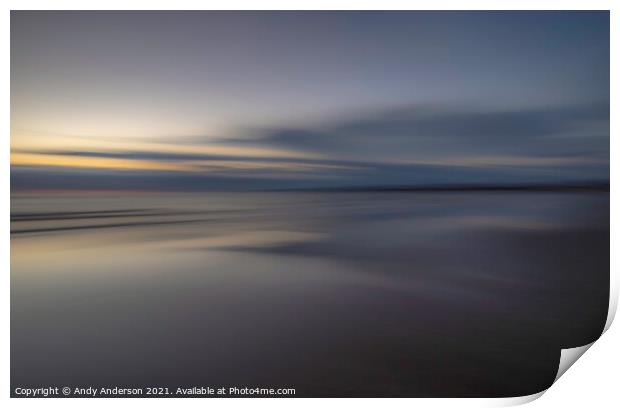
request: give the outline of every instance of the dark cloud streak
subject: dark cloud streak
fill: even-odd
[[[446,157],[450,155],[465,156],[481,154],[544,156],[591,154],[609,156],[609,103],[602,103],[577,106],[505,111],[446,108],[426,106],[407,107],[352,117],[327,125],[293,129],[288,128],[265,130],[255,138],[237,139],[231,142],[271,146],[332,154],[344,157],[353,155],[362,156],[374,156],[378,154],[410,154],[412,158]]]

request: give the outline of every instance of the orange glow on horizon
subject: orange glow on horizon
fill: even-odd
[[[186,166],[174,163],[169,163],[146,160],[134,160],[111,158],[64,156],[49,154],[11,153],[11,165],[38,166],[68,167],[81,168],[111,169],[126,170],[150,170],[173,171],[187,171],[191,169]]]
[[[206,172],[224,170],[256,170],[307,171],[319,169],[342,169],[351,167],[339,165],[318,163],[271,162],[256,160],[219,160],[215,159],[172,162],[161,160],[133,159],[97,157],[87,157],[46,153],[42,154],[16,151],[11,153],[11,165],[34,166],[46,167],[45,166],[72,168],[103,169],[130,170],[170,171],[189,172]]]

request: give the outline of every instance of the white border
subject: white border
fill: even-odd
[[[613,74],[618,71],[617,55],[619,12],[613,8],[617,1],[557,1],[543,0],[499,1],[412,1],[384,0],[380,1],[358,0],[305,0],[292,2],[269,0],[231,0],[227,1],[169,0],[140,1],[136,0],[94,0],[18,1],[11,0],[3,2],[6,8],[2,18],[2,55],[7,56],[2,66],[4,73],[2,106],[4,114],[4,148],[1,153],[4,170],[1,177],[3,196],[1,203],[4,215],[2,222],[2,269],[4,281],[2,288],[4,311],[1,315],[1,323],[4,330],[1,340],[2,360],[1,378],[3,385],[1,391],[3,399],[8,399],[10,379],[9,371],[10,275],[10,229],[8,213],[10,213],[10,127],[10,71],[8,57],[10,53],[10,10],[65,9],[99,10],[112,9],[120,10],[135,9],[179,10],[220,9],[285,9],[300,10],[321,9],[325,10],[350,9],[487,10],[548,10],[559,9],[611,10],[611,105],[614,112],[618,84]],[[616,388],[615,373],[619,360],[618,346],[619,341],[618,329],[613,327],[594,344],[586,359],[580,359],[570,371],[540,399],[534,403],[543,406],[583,406],[587,404],[614,406],[620,401]],[[303,406],[355,404],[363,407],[378,404],[387,404],[395,406],[486,406],[511,405],[527,402],[541,395],[514,399],[366,399],[297,399],[293,400],[279,399],[185,399],[181,400],[175,399],[116,399],[112,401],[100,399],[83,400],[73,399],[9,399],[8,403],[23,406],[42,403],[53,405],[70,405],[81,406],[85,403],[107,407],[111,402],[115,405],[142,405],[157,406],[173,404],[233,406],[242,402],[258,406]],[[618,247],[617,220],[613,210],[618,208],[618,189],[611,183],[611,303],[606,330],[612,321],[618,301],[618,257],[613,249]],[[611,137],[611,157],[618,156],[618,143]],[[618,166],[611,160],[611,179],[615,180],[618,173]],[[618,128],[616,118],[612,115],[611,134],[615,135]]]

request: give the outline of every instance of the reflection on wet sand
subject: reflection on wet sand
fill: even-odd
[[[12,332],[12,385],[139,386],[260,386],[297,388],[297,396],[513,396],[539,392],[554,380],[561,348],[586,344],[600,335],[607,313],[609,265],[609,194],[604,192],[558,193],[551,192],[415,193],[406,192],[149,194],[131,195],[122,193],[19,195],[12,196],[11,236]]]

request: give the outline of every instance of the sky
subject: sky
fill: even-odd
[[[11,189],[110,189],[198,191],[328,187],[459,184],[562,183],[609,180],[609,12],[403,12],[11,11]]]

